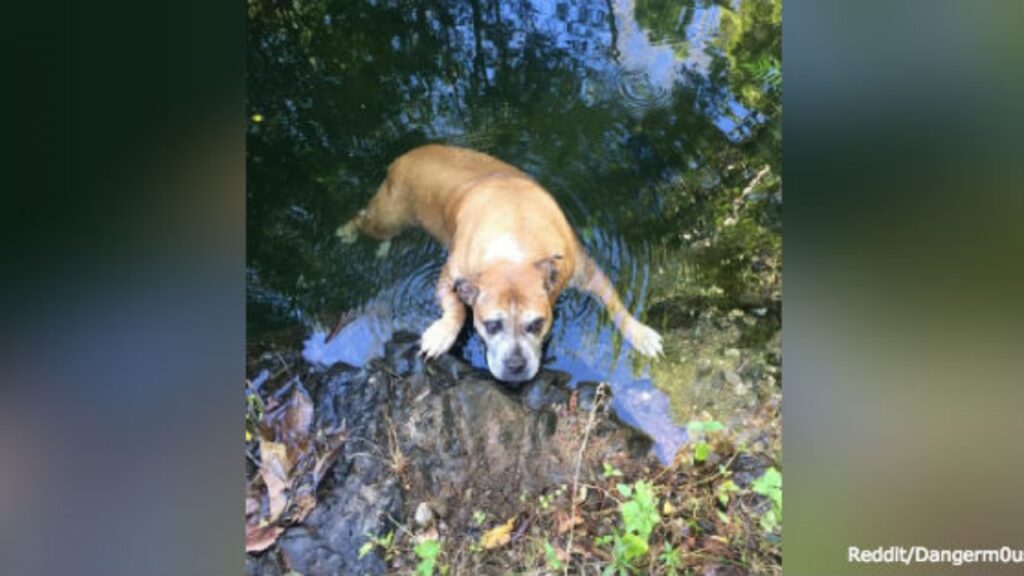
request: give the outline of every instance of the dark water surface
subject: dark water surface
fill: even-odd
[[[631,309],[665,336],[666,357],[654,364],[642,361],[614,332],[596,301],[568,292],[560,300],[544,367],[569,373],[573,381],[611,382],[620,416],[654,436],[659,457],[667,460],[686,438],[685,423],[703,414],[726,422],[756,408],[778,388],[779,216],[781,209],[778,2],[613,1],[581,3],[537,1],[400,2],[347,0],[277,2],[249,0],[248,253],[248,345],[303,349],[308,360],[359,365],[378,354],[395,330],[423,331],[439,314],[432,290],[445,254],[425,234],[413,230],[397,238],[383,259],[370,239],[343,246],[333,233],[371,197],[392,158],[426,142],[443,142],[486,151],[529,172],[555,196],[585,245],[614,281]],[[483,368],[482,343],[473,335],[454,351]],[[348,323],[328,344],[323,340],[344,314]]]

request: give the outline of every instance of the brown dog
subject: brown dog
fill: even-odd
[[[418,224],[447,247],[449,254],[436,288],[443,315],[422,334],[421,351],[429,358],[439,357],[451,347],[465,322],[467,305],[473,308],[474,328],[486,343],[488,370],[501,381],[520,382],[533,378],[540,366],[542,344],[551,327],[553,302],[567,285],[590,292],[604,303],[612,320],[633,347],[646,356],[655,357],[663,352],[660,334],[631,317],[607,277],[586,254],[554,199],[527,174],[490,156],[470,150],[432,144],[409,151],[390,165],[386,178],[366,209],[337,232],[347,243],[355,240],[357,230],[385,242],[410,225]]]

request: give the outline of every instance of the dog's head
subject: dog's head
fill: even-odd
[[[485,342],[488,368],[497,379],[507,382],[518,383],[534,378],[540,367],[543,343],[551,328],[553,306],[560,284],[559,262],[562,256],[553,256],[536,262],[510,265],[506,261],[469,276],[455,279],[454,287],[461,300],[473,309],[474,328]]]

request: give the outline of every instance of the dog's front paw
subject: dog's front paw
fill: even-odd
[[[630,341],[633,347],[643,355],[652,358],[657,357],[663,354],[662,337],[658,332],[643,324],[637,322],[632,329],[630,337]]]
[[[436,321],[422,334],[420,350],[423,355],[429,359],[434,359],[442,355],[450,349],[459,334],[460,328],[452,325],[452,323],[443,318]]]

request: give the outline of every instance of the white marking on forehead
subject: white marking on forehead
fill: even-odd
[[[521,263],[524,259],[524,253],[522,249],[511,234],[504,234],[494,239],[486,246],[483,258],[485,262],[496,260],[508,260],[517,263]]]
[[[532,321],[542,317],[542,315],[534,311],[527,310],[523,312],[520,319],[525,323],[528,323]]]

